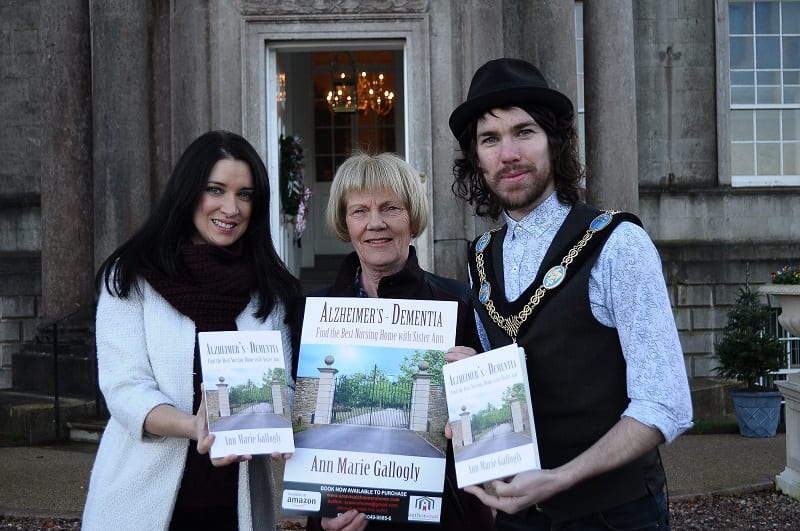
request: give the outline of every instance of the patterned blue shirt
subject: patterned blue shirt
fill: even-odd
[[[627,368],[627,392],[631,402],[622,414],[661,431],[668,443],[692,426],[692,405],[682,350],[663,276],[660,258],[654,245],[642,227],[624,221],[612,232],[591,271],[589,286],[589,299],[593,315],[600,323],[617,329]],[[535,278],[545,254],[572,207],[560,203],[554,193],[518,223],[503,213],[508,227],[503,244],[505,291],[510,301],[516,300]],[[483,347],[490,349],[484,327],[475,314]]]

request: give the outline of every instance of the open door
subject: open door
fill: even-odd
[[[304,180],[313,192],[308,206],[307,227],[300,241],[302,266],[312,266],[319,255],[343,255],[352,251],[352,244],[337,239],[328,229],[324,221],[332,179],[338,166],[356,149],[372,152],[390,151],[405,156],[405,143],[403,93],[403,43],[399,42],[360,42],[317,43],[312,46],[280,46],[274,54],[279,70],[276,75],[285,74],[285,94],[284,109],[279,110],[276,131],[302,139],[304,159]]]
[[[266,92],[267,106],[275,107],[275,112],[267,114],[265,128],[267,141],[266,146],[266,162],[270,183],[271,196],[270,201],[270,227],[276,251],[283,259],[288,268],[296,275],[299,271],[300,265],[300,253],[295,248],[294,225],[284,214],[281,202],[280,183],[280,156],[279,139],[285,134],[287,114],[286,109],[288,96],[285,89],[286,68],[284,58],[273,49],[267,49],[266,72]]]
[[[402,91],[396,80],[402,79],[402,54],[400,50],[373,49],[356,51],[348,50],[316,51],[311,54],[314,71],[313,94],[314,98],[315,162],[314,185],[318,195],[312,210],[317,220],[324,220],[332,179],[338,166],[356,149],[374,152],[389,151],[404,154],[406,148],[402,144],[402,107],[399,103]],[[338,241],[322,223],[315,226],[315,254],[339,254],[352,252],[352,244]],[[336,103],[335,98],[339,98],[343,80],[353,83],[355,100],[350,107]]]

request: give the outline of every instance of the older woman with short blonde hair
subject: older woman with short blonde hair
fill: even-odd
[[[333,285],[314,295],[332,297],[372,297],[425,300],[446,300],[458,302],[456,345],[480,349],[467,285],[458,281],[441,277],[423,270],[419,265],[411,240],[426,229],[428,221],[428,203],[426,191],[420,173],[398,155],[387,153],[372,155],[357,151],[339,167],[332,183],[327,212],[327,223],[340,240],[352,242],[355,251],[344,258]],[[492,512],[473,496],[455,488],[453,449],[448,448],[446,459],[447,484],[445,488],[439,529],[457,529],[465,531],[490,531],[493,527]],[[307,530],[312,531],[362,531],[368,524],[365,514],[352,510],[333,518],[309,517]],[[436,527],[428,524],[383,522],[369,522],[369,528],[375,530],[429,530]]]
[[[389,152],[372,155],[362,152],[356,152],[344,162],[337,172],[331,187],[326,216],[326,221],[329,228],[342,241],[351,241],[346,222],[347,193],[364,191],[371,192],[382,190],[390,191],[402,201],[408,210],[410,219],[411,232],[415,237],[427,228],[429,207],[425,187],[420,173],[400,156]]]

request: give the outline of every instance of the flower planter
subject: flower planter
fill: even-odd
[[[776,478],[776,489],[800,501],[800,374],[790,374],[786,381],[780,381],[776,384],[785,400],[786,438],[786,467]]]
[[[747,437],[774,437],[777,432],[777,428],[780,418],[782,395],[777,391],[754,392],[732,391],[731,395],[739,425],[741,435]]]
[[[786,403],[786,468],[776,478],[776,489],[800,501],[800,374],[789,374],[786,381],[775,382]],[[782,310],[778,318],[782,327],[795,337],[800,337],[800,285],[790,284],[765,284],[759,289],[760,293],[775,297]]]
[[[778,318],[780,325],[796,337],[800,337],[800,285],[794,284],[766,284],[759,287],[759,292],[775,298],[780,306],[782,311]]]

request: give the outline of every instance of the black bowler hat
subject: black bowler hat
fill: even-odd
[[[542,105],[550,108],[559,116],[573,112],[573,106],[570,100],[562,93],[550,88],[541,72],[532,64],[524,60],[509,58],[501,58],[487,62],[477,70],[472,79],[466,101],[457,107],[450,116],[449,123],[451,130],[458,140],[471,121],[492,108],[530,103]]]

